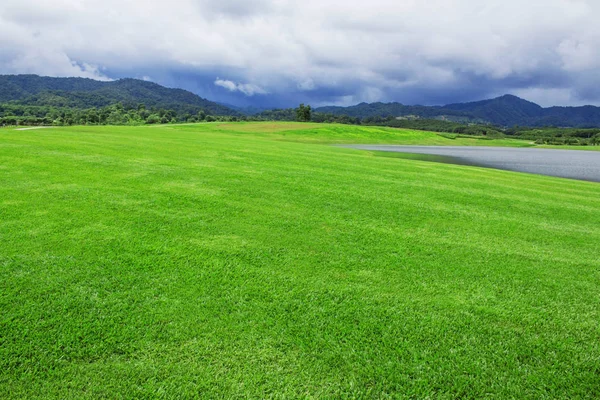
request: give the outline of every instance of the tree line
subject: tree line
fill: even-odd
[[[15,125],[26,125],[30,126],[45,125],[132,125],[203,122],[220,121],[236,121],[240,118],[235,116],[211,115],[202,110],[195,114],[156,107],[147,108],[144,104],[134,106],[117,103],[109,106],[83,109],[68,107],[34,106],[7,103],[0,105],[0,125],[6,126]]]
[[[519,127],[514,127],[506,130],[506,134],[516,138],[533,141],[537,144],[552,145],[594,146],[600,145],[600,128],[594,128],[585,129],[577,128],[561,128],[549,127],[541,128]]]
[[[600,145],[600,129],[555,128],[551,127],[545,128],[515,127],[507,129],[483,124],[470,124],[434,119],[383,117],[374,116],[362,118],[313,111],[312,106],[302,104],[297,108],[268,110],[252,116],[211,115],[203,109],[196,113],[153,107],[147,107],[143,104],[134,105],[118,103],[102,107],[84,108],[27,105],[12,103],[0,104],[0,126],[25,125],[29,126],[46,125],[135,125],[223,121],[227,122],[244,121],[294,121],[324,123],[332,123],[373,126],[383,126],[493,138],[510,137],[533,141],[537,144],[595,146]]]

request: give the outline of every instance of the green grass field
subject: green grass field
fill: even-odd
[[[484,144],[513,145],[525,142],[448,139],[434,133],[333,125],[273,123],[243,123],[144,127],[77,127],[22,131],[0,129],[0,399],[152,398],[599,398],[600,386],[600,184],[487,169],[402,159],[331,146],[326,143]]]
[[[450,139],[444,136],[449,134],[383,127],[343,125],[339,124],[311,124],[291,122],[272,122],[270,123],[238,123],[204,124],[205,129],[217,133],[234,133],[266,138],[273,140],[293,141],[297,142],[327,144],[362,143],[400,144],[409,145],[442,145],[465,146],[493,146],[534,147],[533,142],[513,139],[491,140],[484,138],[462,138]],[[179,125],[176,129],[198,131],[198,125]]]

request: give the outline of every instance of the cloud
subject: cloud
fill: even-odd
[[[597,76],[600,65],[600,25],[596,23],[600,13],[600,2],[593,0],[489,0],[484,2],[473,0],[371,0],[368,4],[355,0],[306,0],[302,2],[287,0],[179,0],[176,7],[161,0],[106,0],[102,1],[70,0],[3,0],[0,5],[0,73],[35,73],[57,76],[81,76],[104,79],[126,76],[150,76],[159,83],[186,87],[215,100],[242,103],[249,101],[292,105],[301,102],[315,104],[369,101],[398,101],[408,104],[434,104],[477,99],[507,93],[532,93],[545,105],[560,104],[600,103],[600,87]],[[227,76],[215,81],[214,76]]]
[[[222,80],[218,78],[214,82],[216,86],[220,86],[228,90],[233,92],[238,90],[238,85],[231,81],[227,80]]]
[[[315,85],[314,81],[310,78],[308,78],[303,80],[297,84],[297,88],[302,91],[310,91],[315,89]]]
[[[202,13],[208,12],[220,17],[233,18],[245,18],[264,14],[272,11],[275,7],[275,2],[267,0],[221,0],[217,1],[211,0],[198,0],[198,11]]]
[[[233,81],[217,78],[214,83],[216,85],[224,88],[232,92],[238,91],[248,96],[253,96],[256,94],[266,94],[266,91],[260,87],[254,84],[242,84],[233,82]]]

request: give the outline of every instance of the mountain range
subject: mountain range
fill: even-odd
[[[600,107],[591,106],[573,107],[554,107],[544,108],[536,104],[512,95],[505,95],[497,98],[474,102],[450,104],[443,106],[409,106],[398,103],[363,103],[348,107],[341,107],[331,106],[318,108],[314,111],[339,115],[345,115],[361,118],[386,117],[411,117],[427,119],[441,119],[458,122],[487,123],[499,126],[510,127],[515,125],[536,127],[545,126],[568,127],[600,127]]]
[[[134,79],[124,79],[106,82],[83,78],[60,78],[42,77],[35,75],[0,75],[0,103],[13,102],[25,105],[83,108],[102,107],[120,102],[124,104],[143,104],[148,108],[155,107],[185,113],[195,114],[202,110],[208,114],[217,115],[241,115],[238,111],[200,97],[186,90],[167,88],[151,82]]]
[[[82,108],[102,107],[120,102],[133,105],[142,104],[149,108],[159,108],[173,110],[179,113],[195,114],[202,110],[208,114],[230,116],[250,115],[262,110],[258,108],[239,108],[210,101],[186,90],[169,88],[151,82],[134,79],[124,79],[106,82],[83,78],[60,78],[42,77],[35,75],[0,75],[0,103],[10,102],[14,104],[27,105]],[[536,104],[512,95],[505,95],[494,99],[465,103],[450,104],[443,106],[414,106],[397,103],[363,103],[348,107],[331,106],[315,108],[314,112],[365,119],[384,118],[435,119],[466,123],[489,124],[506,127],[519,126],[600,127],[600,107],[591,106],[575,107],[554,107],[544,108]]]

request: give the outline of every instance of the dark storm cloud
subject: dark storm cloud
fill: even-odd
[[[332,0],[294,2],[286,0],[181,0],[175,3],[153,0],[3,0],[0,5],[0,73],[34,73],[56,76],[81,76],[110,79],[128,76],[149,79],[170,86],[182,86],[206,97],[229,103],[290,106],[302,101],[314,104],[352,104],[364,101],[397,101],[405,103],[437,104],[478,99],[505,93],[514,93],[546,105],[591,103],[600,104],[600,81],[597,72],[600,67],[600,26],[596,22],[600,14],[600,4],[593,0],[491,0],[483,2],[472,0],[372,0],[368,2]]]

